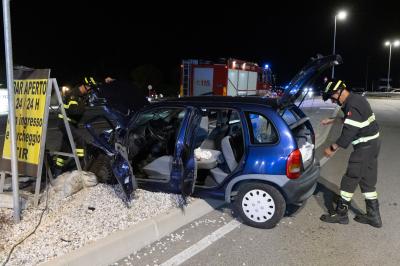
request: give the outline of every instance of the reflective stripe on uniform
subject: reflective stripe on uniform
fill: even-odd
[[[76,152],[77,156],[80,157],[84,157],[85,155],[85,150],[83,149],[78,149],[77,147]]]
[[[363,193],[363,194],[365,198],[365,199],[369,200],[373,200],[378,198],[378,195],[376,191],[374,192],[369,192]]]
[[[64,166],[64,159],[60,158],[56,158],[56,165],[61,167]]]
[[[76,121],[67,117],[67,121],[74,123],[78,123]],[[62,119],[65,117],[61,114],[58,114],[58,118]]]
[[[325,92],[325,93],[328,92],[329,89],[332,84],[332,80],[331,83],[330,81],[326,87]]]
[[[344,122],[346,124],[359,128],[363,128],[370,125],[374,120],[375,122],[375,115],[373,114],[365,121],[361,122],[357,122],[357,121],[346,118]]]
[[[344,191],[341,190],[340,192],[340,196],[347,201],[350,201],[352,198],[354,193],[351,193]]]
[[[64,108],[66,109],[70,109],[68,108],[72,105],[78,105],[78,102],[76,101],[72,101],[72,100],[67,103],[69,104],[64,104]]]
[[[58,118],[63,119],[64,117],[62,114],[58,114]],[[67,120],[70,121],[71,121],[71,119],[67,117]]]
[[[342,82],[343,81],[339,80],[333,89],[333,91],[336,91],[337,90],[339,86]]]
[[[379,137],[379,131],[378,133],[372,136],[366,137],[362,137],[352,142],[353,145],[358,145],[356,144],[367,142],[371,140],[375,139]]]

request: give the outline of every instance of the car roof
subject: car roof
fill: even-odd
[[[229,104],[255,104],[259,105],[268,106],[276,109],[279,107],[277,98],[272,98],[257,96],[190,96],[192,97],[171,98],[167,98],[157,103],[170,103],[193,104],[210,103]]]

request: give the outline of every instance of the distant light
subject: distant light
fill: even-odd
[[[246,68],[246,63],[243,63],[242,65],[242,69],[245,70]]]
[[[337,15],[337,16],[339,20],[343,20],[346,19],[347,15],[347,12],[342,10],[343,11],[339,11]]]
[[[62,86],[62,94],[64,94],[65,96],[66,92],[70,91],[70,88],[66,86]]]
[[[400,41],[398,40],[397,39],[394,43],[395,48],[396,47],[400,45]]]
[[[267,64],[265,64],[264,68],[267,69],[269,68],[269,65]]]
[[[385,44],[385,46],[389,46],[390,45],[390,41],[386,41]]]
[[[236,68],[236,61],[233,61],[232,64],[232,68]]]

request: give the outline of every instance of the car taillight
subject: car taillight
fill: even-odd
[[[286,174],[288,178],[293,179],[299,178],[301,174],[302,164],[302,157],[301,153],[299,149],[295,150],[289,155],[289,156],[287,160]]]

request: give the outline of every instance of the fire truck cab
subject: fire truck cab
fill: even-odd
[[[181,73],[180,96],[220,95],[225,96],[250,95],[265,95],[272,87],[272,77],[271,70],[268,65],[261,67],[256,63],[249,62],[241,60],[233,59],[224,60],[220,63],[215,63],[210,61],[195,59],[182,60],[181,69]]]

